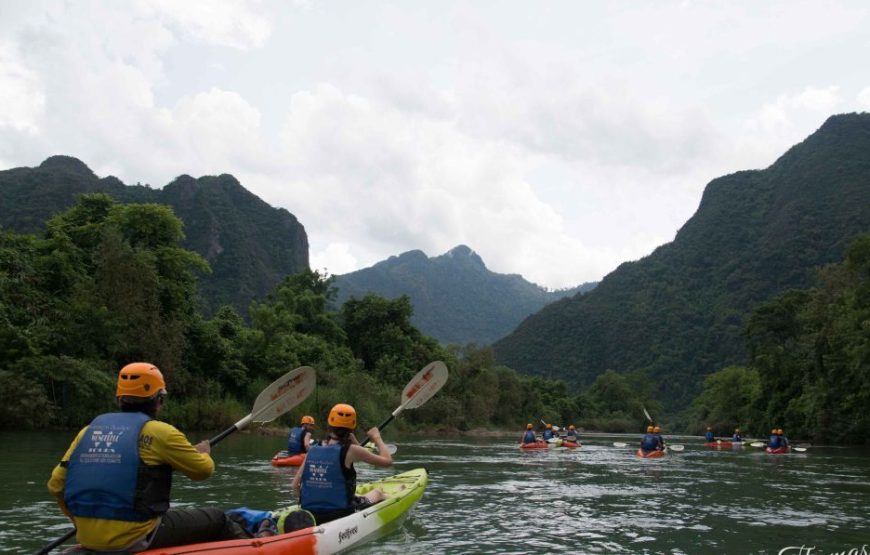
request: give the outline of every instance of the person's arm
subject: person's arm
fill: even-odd
[[[301,480],[303,472],[302,471],[306,462],[303,460],[302,464],[299,466],[297,471],[294,476],[292,483],[292,491],[297,500],[300,498]]]
[[[210,456],[210,444],[205,440],[193,446],[185,435],[171,425],[156,421],[149,421],[141,432],[144,448],[141,452],[143,461],[147,464],[167,464],[191,479],[197,481],[205,480],[213,474],[215,467],[214,462]],[[150,442],[146,439],[150,436]]]
[[[71,514],[64,502],[64,491],[67,474],[67,465],[75,448],[78,444],[86,431],[87,427],[81,429],[62,458],[60,464],[56,465],[52,471],[51,477],[47,484],[47,488],[56,501],[63,513],[72,518]]]
[[[376,427],[369,429],[366,435],[376,444],[378,451],[378,455],[357,444],[351,445],[347,453],[345,466],[349,467],[353,463],[357,461],[365,462],[377,466],[388,466],[392,464],[393,460],[382,439],[378,428]]]
[[[304,435],[302,444],[303,446],[303,452],[306,453],[308,452],[311,442],[311,433],[306,431]]]

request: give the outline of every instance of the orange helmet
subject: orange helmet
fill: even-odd
[[[569,428],[569,430],[575,430],[575,426],[574,425],[570,425]]]
[[[784,433],[782,429],[780,428],[778,428],[776,434],[779,435],[783,435]]]
[[[654,427],[651,425],[649,425],[646,430],[648,434],[649,433],[653,433],[654,431]]]
[[[143,362],[129,363],[120,370],[117,383],[116,396],[137,398],[147,400],[161,394],[166,394],[166,385],[162,374],[158,368],[152,364]]]
[[[775,435],[777,432],[777,428],[773,428],[771,431],[771,434]]]
[[[553,425],[552,427],[552,424],[547,424],[546,427],[548,429],[552,429]]]
[[[712,427],[709,426],[705,429],[708,431],[712,431]]]
[[[300,424],[304,425],[309,424],[313,425],[315,424],[315,420],[312,416],[306,415],[301,418]]]
[[[740,432],[740,429],[739,428],[735,428],[735,432]]]
[[[659,426],[655,426],[653,430],[654,433],[657,433],[661,432],[661,428]]]
[[[531,430],[532,428],[533,430],[533,426],[530,422],[528,425],[527,423],[527,429]]]
[[[348,404],[336,404],[331,410],[328,417],[328,425],[341,428],[356,429],[357,419],[355,408]]]

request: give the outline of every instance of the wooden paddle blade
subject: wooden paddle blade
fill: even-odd
[[[404,409],[413,409],[423,405],[443,387],[449,377],[446,365],[441,361],[433,361],[425,367],[407,384],[402,393],[402,403],[401,407]]]
[[[295,369],[283,375],[262,391],[255,401],[251,414],[252,421],[260,423],[269,422],[282,415],[302,402],[312,393],[316,385],[316,373],[314,369],[306,365]]]

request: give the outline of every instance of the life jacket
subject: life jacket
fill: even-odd
[[[304,441],[306,433],[306,429],[302,426],[298,426],[291,429],[289,433],[287,450],[289,455],[293,455],[305,452]]]
[[[714,432],[710,431],[705,432],[705,437],[706,441],[710,442],[715,441],[715,436]]]
[[[533,430],[527,430],[524,434],[523,439],[523,443],[525,444],[530,443],[534,443],[536,440],[535,434]]]
[[[553,431],[550,429],[546,429],[542,434],[542,438],[546,441],[552,438],[553,436]]]
[[[569,441],[576,441],[577,435],[575,431],[571,430],[566,433],[566,439]]]
[[[331,444],[330,445],[310,447],[302,471],[300,494],[300,503],[302,508],[309,511],[320,512],[343,510],[351,508],[356,488],[356,473],[353,467],[349,469],[344,466],[344,461],[350,445]]]
[[[776,435],[770,435],[768,445],[772,449],[776,449],[782,446],[781,436]]]
[[[69,459],[68,471],[64,489],[64,502],[74,516],[134,522],[143,522],[166,512],[169,507],[169,495],[171,487],[172,467],[168,465],[145,465],[139,455],[139,436],[142,428],[151,417],[141,412],[101,414],[91,422]]]
[[[648,433],[643,436],[641,444],[641,449],[645,451],[651,451],[656,450],[659,444],[659,439],[654,433]]]
[[[741,435],[735,433],[732,437],[732,442],[742,442],[743,440],[742,436],[739,436]]]

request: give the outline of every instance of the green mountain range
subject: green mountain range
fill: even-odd
[[[588,283],[569,289],[549,291],[516,275],[500,274],[488,270],[480,256],[467,246],[460,245],[440,256],[430,258],[419,249],[391,257],[370,267],[336,277],[335,285],[338,289],[337,303],[341,304],[351,297],[361,298],[368,293],[374,293],[391,299],[404,295],[408,296],[414,308],[412,323],[425,334],[434,337],[443,343],[487,345],[511,332],[524,318],[559,299],[588,291],[595,287],[595,283]]]
[[[497,360],[522,372],[564,379],[577,385],[588,384],[606,370],[645,373],[659,383],[661,398],[672,411],[685,407],[700,388],[702,377],[727,365],[745,363],[747,356],[743,334],[749,314],[755,307],[787,289],[811,287],[818,267],[843,259],[845,246],[858,234],[870,230],[870,113],[831,116],[818,131],[792,148],[767,169],[734,173],[709,182],[697,211],[678,232],[675,239],[641,260],[624,263],[603,279],[593,292],[555,302],[524,321],[514,332],[494,344]]]
[[[35,168],[16,168],[0,172],[0,227],[20,233],[33,233],[42,229],[46,220],[73,205],[80,193],[105,192],[121,203],[155,203],[169,205],[184,222],[185,247],[202,255],[210,264],[213,273],[200,276],[199,290],[204,311],[210,313],[222,304],[230,304],[245,315],[252,299],[263,300],[285,276],[308,268],[308,239],[304,228],[288,210],[273,208],[247,190],[231,175],[207,176],[196,179],[183,174],[161,189],[138,185],[126,185],[114,177],[98,178],[83,162],[69,156],[52,156]]]

